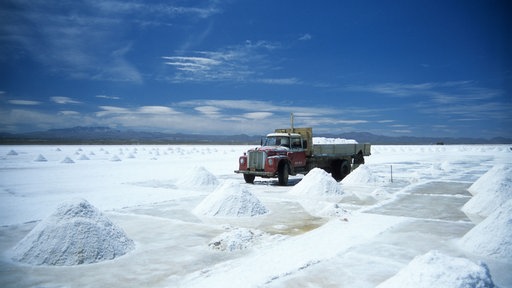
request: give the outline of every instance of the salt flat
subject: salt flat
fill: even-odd
[[[445,259],[462,258],[474,263],[482,261],[488,265],[492,279],[499,287],[512,287],[512,278],[508,272],[512,266],[512,259],[479,254],[469,249],[472,245],[460,245],[462,238],[479,223],[460,210],[476,194],[469,187],[494,167],[496,172],[481,181],[503,181],[504,186],[481,183],[476,187],[509,187],[511,181],[507,173],[512,161],[511,145],[374,146],[366,164],[336,186],[336,194],[314,187],[330,187],[320,175],[294,176],[287,187],[277,186],[277,180],[257,178],[254,185],[246,184],[241,176],[232,172],[237,168],[238,158],[250,146],[194,145],[134,145],[120,146],[98,145],[50,146],[0,146],[0,286],[5,287],[110,287],[114,286],[183,287],[374,287],[394,276],[415,258],[424,255],[435,258],[437,265],[449,265]],[[85,199],[124,231],[135,244],[134,250],[112,260],[89,264],[60,266],[27,264],[12,259],[13,248],[42,220],[52,214],[60,204],[75,198]],[[197,207],[222,186],[245,191],[237,196],[237,211],[254,208],[256,201],[267,209],[265,213],[232,215],[228,206],[221,217],[198,213]],[[243,244],[232,250],[212,249],[211,241],[221,235],[228,241]],[[303,190],[296,194],[292,190],[302,182]],[[402,276],[401,284],[415,278]],[[246,233],[229,233],[243,227]],[[426,263],[419,258],[412,267]],[[505,238],[511,230],[503,226]],[[448,258],[435,253],[426,254],[434,249]],[[507,191],[496,191],[500,195],[508,196]],[[438,284],[452,283],[440,278]],[[235,193],[218,193],[228,197]]]

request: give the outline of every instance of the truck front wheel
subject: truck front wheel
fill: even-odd
[[[350,173],[351,169],[349,162],[345,160],[339,161],[340,160],[336,161],[332,164],[332,174],[333,178],[337,181],[341,181],[344,178]]]
[[[288,182],[289,170],[289,166],[286,162],[279,165],[278,172],[278,181],[280,186],[287,186]]]
[[[249,184],[253,184],[255,179],[255,175],[247,174],[242,175],[244,176],[244,178],[245,182]]]

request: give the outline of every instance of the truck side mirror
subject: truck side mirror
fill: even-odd
[[[308,148],[307,145],[307,140],[303,140],[303,146],[302,144],[303,148],[303,149],[307,149]]]

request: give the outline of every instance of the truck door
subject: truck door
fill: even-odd
[[[288,157],[294,167],[304,167],[306,164],[306,156],[305,151],[302,146],[302,141],[301,137],[291,137],[290,150],[289,154],[288,152]]]

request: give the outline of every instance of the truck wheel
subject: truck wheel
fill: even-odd
[[[288,165],[289,167],[288,163],[283,163],[283,164],[279,166],[278,175],[278,181],[280,186],[287,186],[288,182],[289,170]]]
[[[245,182],[249,184],[253,184],[255,179],[255,175],[247,174],[243,174]]]
[[[350,172],[350,165],[348,161],[344,160],[340,161],[339,159],[338,161],[334,161],[332,165],[332,176],[336,181],[340,181],[347,176]]]
[[[341,178],[340,181],[348,175],[351,171],[350,164],[349,165],[348,161],[343,161],[340,168],[340,174]]]

